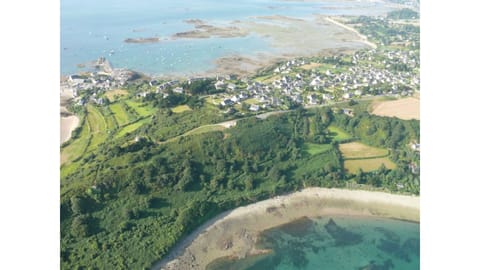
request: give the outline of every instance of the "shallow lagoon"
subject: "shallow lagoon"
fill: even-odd
[[[412,270],[420,268],[419,256],[420,251],[419,224],[411,222],[390,219],[367,217],[336,216],[324,217],[313,219],[306,218],[263,232],[257,247],[261,249],[272,249],[271,253],[267,255],[261,255],[233,261],[226,259],[221,259],[211,263],[208,268],[209,270],[232,269],[246,269],[250,270],[271,269],[276,270],[307,269],[363,269],[375,270],[404,269]]]

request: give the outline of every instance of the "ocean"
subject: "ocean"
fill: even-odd
[[[175,33],[193,30],[194,26],[184,21],[190,19],[200,19],[209,24],[218,25],[228,25],[235,21],[251,21],[256,16],[281,15],[299,18],[312,18],[313,14],[334,15],[351,15],[382,14],[389,10],[384,3],[366,0],[354,1],[309,1],[255,0],[230,1],[208,0],[174,1],[170,0],[61,0],[61,74],[66,75],[88,70],[89,65],[100,57],[106,57],[115,67],[132,69],[151,75],[192,75],[210,70],[215,66],[214,60],[220,57],[235,55],[244,55],[251,56],[266,52],[273,53],[277,50],[267,38],[251,33],[244,37],[187,39],[174,39],[169,38]],[[149,38],[160,37],[160,43],[125,43],[126,38]]]
[[[420,245],[419,224],[410,222],[383,218],[340,216],[325,216],[320,218],[312,219],[304,218],[288,224],[263,232],[256,248],[273,250],[267,255],[255,256],[233,261],[229,259],[219,259],[208,266],[208,270],[262,270],[266,269],[275,270],[291,270],[295,269],[314,270],[324,269],[347,270],[411,270],[420,269]]]

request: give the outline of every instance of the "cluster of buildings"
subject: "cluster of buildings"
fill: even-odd
[[[82,73],[83,74],[74,74],[61,81],[61,90],[70,90],[75,98],[79,96],[80,92],[90,90],[93,92],[90,98],[94,102],[98,104],[103,104],[104,100],[101,98],[96,98],[97,92],[123,87],[127,85],[128,81],[136,79],[139,75],[135,72],[125,69],[114,69],[105,58],[99,58],[95,64],[95,71]],[[81,106],[87,101],[82,99],[78,102]]]
[[[240,86],[233,81],[218,78],[214,86],[218,89],[224,89],[225,93],[215,96],[222,99],[221,105],[226,107],[241,104],[247,99],[254,99],[249,101],[249,109],[253,111],[281,106],[285,104],[294,104],[306,106],[358,98],[367,95],[409,96],[419,89],[419,75],[413,71],[419,68],[418,54],[412,51],[386,51],[367,50],[358,52],[351,56],[351,64],[337,68],[334,64],[332,69],[323,70],[314,68],[310,69],[299,68],[310,63],[306,60],[292,60],[280,65],[273,70],[272,78],[277,78],[268,83],[249,80],[243,80]]]
[[[262,82],[258,80],[248,79],[236,79],[229,76],[218,77],[214,83],[215,90],[225,90],[220,94],[212,95],[213,99],[219,100],[217,104],[227,108],[239,105],[245,110],[256,111],[279,107],[288,108],[296,105],[309,106],[359,98],[363,96],[382,95],[405,96],[412,95],[414,91],[419,89],[420,80],[418,75],[419,61],[418,52],[406,50],[387,50],[379,51],[373,49],[359,51],[350,56],[335,56],[316,59],[314,63],[307,59],[296,59],[280,64],[271,71],[270,79]],[[106,60],[99,59],[99,71],[78,75],[71,75],[63,83],[63,87],[72,89],[74,97],[78,96],[78,92],[83,90],[107,90],[124,86],[138,74],[124,69],[113,69]],[[152,79],[149,83],[150,88],[136,95],[143,98],[150,92],[163,93],[164,97],[168,94],[168,90],[181,94],[185,93],[182,87],[184,82],[177,80],[163,81]],[[90,97],[94,103],[103,104],[103,99],[95,97],[95,92]],[[201,80],[205,78],[190,78],[187,83],[196,80]]]

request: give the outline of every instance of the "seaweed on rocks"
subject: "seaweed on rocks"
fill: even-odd
[[[349,231],[339,226],[330,218],[328,222],[324,227],[327,231],[330,236],[335,240],[335,245],[338,246],[344,246],[355,245],[361,243],[363,239],[361,235]]]

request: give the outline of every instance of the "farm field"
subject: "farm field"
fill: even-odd
[[[244,101],[244,102],[251,105],[252,104],[258,104],[256,105],[260,104],[259,100],[258,100],[255,98],[250,98],[245,100]]]
[[[131,124],[124,127],[116,134],[115,138],[120,138],[124,136],[128,133],[130,133],[136,130],[142,126],[143,125],[150,121],[150,119],[143,119],[139,121]]]
[[[420,100],[412,97],[391,101],[377,102],[371,105],[372,114],[381,116],[396,117],[405,120],[415,119],[420,120]]]
[[[221,131],[225,130],[225,127],[221,125],[206,125],[192,130],[184,134],[185,136],[189,135],[200,134],[215,131]]]
[[[191,111],[191,108],[187,105],[178,105],[180,106],[175,106],[177,107],[172,108],[172,112],[177,113],[181,113],[187,111]]]
[[[88,124],[85,124],[83,128],[82,132],[79,138],[71,142],[68,146],[64,147],[61,151],[61,164],[65,164],[78,158],[81,157],[89,145],[91,139],[91,135],[89,133],[88,128],[89,130]]]
[[[360,168],[365,172],[375,171],[375,170],[379,169],[382,164],[383,164],[389,169],[395,169],[396,167],[395,163],[392,162],[389,158],[385,157],[381,158],[364,159],[358,160],[345,160],[344,163],[344,168],[350,173],[356,173]]]
[[[118,102],[120,103],[116,103],[109,106],[111,111],[115,117],[116,120],[118,124],[118,126],[123,126],[127,124],[133,120],[131,116],[129,116],[129,113],[125,110],[124,103]]]
[[[341,152],[344,159],[349,159],[370,158],[381,157],[385,156],[389,154],[389,151],[386,149],[378,148],[369,146],[359,142],[353,142],[349,143],[341,144],[339,146],[340,153]]]
[[[152,115],[156,112],[156,109],[146,105],[139,102],[137,102],[130,100],[128,100],[124,102],[135,111],[140,117],[144,117]]]
[[[302,146],[304,146],[304,150],[310,154],[310,155],[314,155],[318,154],[323,153],[333,148],[332,147],[330,144],[318,144],[310,143],[306,143]]]
[[[314,63],[306,64],[299,67],[305,70],[309,70],[322,66],[322,64],[313,62]]]
[[[107,131],[110,132],[114,132],[117,128],[118,130],[118,125],[114,114],[112,112],[109,107],[101,107],[100,110],[105,119],[107,127]]]
[[[106,91],[105,94],[104,94],[107,99],[111,102],[115,101],[118,98],[116,97],[120,98],[129,94],[128,93],[126,90],[122,89],[118,89],[114,90]]]
[[[98,145],[104,142],[107,137],[107,123],[104,117],[97,108],[91,105],[87,105],[87,121],[90,127],[90,133],[92,137],[91,141],[86,151],[87,152],[95,150]]]

